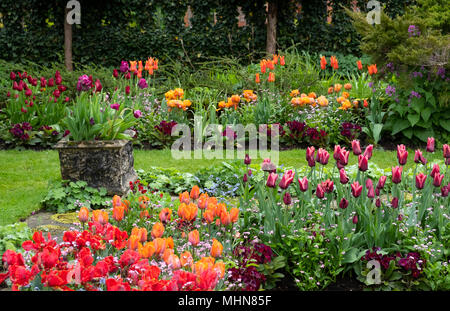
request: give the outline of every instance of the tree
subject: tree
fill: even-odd
[[[278,1],[269,1],[267,4],[267,31],[266,52],[269,54],[275,54],[276,52],[277,36],[277,28],[278,6]]]

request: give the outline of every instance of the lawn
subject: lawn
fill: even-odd
[[[58,153],[52,150],[42,151],[21,151],[9,150],[0,152],[0,225],[14,223],[36,211],[40,208],[40,202],[45,196],[49,181],[60,179]],[[145,170],[152,166],[168,168],[175,168],[181,171],[192,173],[201,168],[220,164],[224,160],[212,159],[173,159],[169,150],[134,150],[135,168]],[[286,166],[299,167],[306,165],[305,150],[297,149],[279,152],[279,163]],[[388,168],[397,162],[395,151],[380,151],[376,150],[371,161],[381,168]],[[426,155],[429,161],[437,160],[442,158],[441,152],[437,152],[432,155]],[[407,167],[413,164],[412,158],[414,154],[414,150],[409,150],[409,159]],[[355,164],[355,157],[350,157],[349,165]],[[334,165],[334,161],[331,156],[328,166]],[[262,159],[254,159],[254,161],[262,161]]]

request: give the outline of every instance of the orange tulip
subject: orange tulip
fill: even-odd
[[[200,191],[199,187],[196,185],[194,185],[190,193],[190,198],[192,198],[194,200],[198,199]]]
[[[268,78],[268,82],[275,82],[275,74],[272,72],[270,72]]]
[[[366,99],[364,99],[363,105],[366,109],[369,105]]]
[[[190,202],[190,194],[186,191],[184,192],[179,195],[179,199],[181,203],[189,204]]]
[[[291,104],[294,106],[298,106],[302,105],[303,102],[302,102],[301,98],[297,97],[293,97],[291,100]]]
[[[291,91],[290,94],[291,97],[297,97],[300,93],[301,92],[297,89],[295,89]]]
[[[222,213],[226,213],[227,211],[226,205],[223,203],[218,203],[217,206],[215,216],[220,217]]]
[[[145,258],[149,258],[152,257],[155,252],[155,248],[153,242],[148,242],[143,246],[139,243],[138,247],[138,251],[141,256]]]
[[[346,99],[348,99],[350,95],[349,93],[344,91],[342,94],[342,96]]]
[[[207,193],[201,193],[199,197],[197,203],[198,207],[201,209],[205,209],[207,207],[208,199],[209,197]]]
[[[169,248],[174,249],[174,242],[172,237],[169,237],[165,239],[166,244],[166,248]]]
[[[280,56],[280,65],[283,66],[285,65],[285,56]]]
[[[363,68],[361,60],[358,60],[357,63],[358,70],[362,70]]]
[[[170,221],[171,219],[172,210],[168,208],[163,208],[159,214],[159,218],[162,223],[166,223]]]
[[[95,222],[99,222],[100,224],[104,224],[108,223],[108,213],[102,210],[94,210],[93,213],[93,219]]]
[[[369,75],[372,75],[377,73],[377,65],[375,64],[371,64],[373,65],[368,66],[368,71]]]
[[[125,205],[121,205],[117,206],[114,206],[113,209],[113,218],[118,222],[120,222],[124,217]]]
[[[113,199],[112,200],[113,208],[114,206],[118,206],[122,205],[121,197],[117,195],[114,195]]]
[[[211,250],[211,256],[214,257],[220,257],[222,253],[223,249],[223,246],[217,239],[213,239]]]
[[[308,97],[316,99],[314,98],[317,98],[317,96],[315,92],[310,92],[308,95]]]
[[[326,68],[327,62],[325,56],[321,56],[320,61],[320,65],[322,70],[325,70]]]
[[[128,213],[129,207],[130,209],[130,204],[131,204],[129,200],[123,200],[122,203],[124,207],[126,213]]]
[[[328,92],[328,94],[332,94],[334,90],[334,88],[333,87],[329,87]]]
[[[162,237],[162,236],[164,232],[164,225],[160,222],[158,222],[153,225],[151,233],[152,238],[158,238]]]
[[[206,210],[203,215],[203,217],[206,221],[209,224],[213,222],[214,220],[215,212],[212,210]]]
[[[339,92],[341,91],[342,87],[342,85],[340,84],[335,84],[334,87],[334,92],[338,93]]]
[[[177,269],[181,268],[181,262],[178,256],[174,254],[173,254],[171,255],[170,255],[167,261],[167,263],[173,270],[177,270]]]
[[[220,216],[220,220],[222,224],[222,225],[227,226],[231,223],[231,218],[229,213],[226,210],[222,212]]]
[[[330,59],[330,64],[333,69],[336,70],[339,68],[338,63],[338,61],[336,57],[335,56],[331,56]]]
[[[174,250],[169,248],[166,248],[163,253],[163,259],[166,263],[167,264],[168,264],[168,260],[170,256],[174,254]]]
[[[278,64],[279,56],[280,55],[274,54],[273,53],[273,57],[272,61],[275,65]]]
[[[239,209],[235,207],[233,207],[232,209],[231,207],[229,214],[230,214],[231,222],[236,223],[239,218]]]
[[[166,248],[166,240],[162,238],[157,238],[153,240],[154,249],[156,254],[161,255],[163,254]]]
[[[130,61],[130,71],[134,72],[137,71],[137,66],[136,68],[137,64],[137,61]]]
[[[198,275],[200,275],[204,272],[214,267],[215,258],[211,257],[202,257],[201,259],[194,264],[194,267],[193,272],[197,274]]]
[[[266,73],[266,71],[267,65],[266,60],[263,59],[262,61],[261,59],[260,66],[261,73]]]
[[[140,217],[141,219],[145,218],[149,218],[150,216],[148,210],[143,210],[145,211],[140,212]]]
[[[189,231],[188,238],[189,242],[194,246],[197,246],[200,240],[200,238],[198,230],[194,230],[190,232]]]
[[[269,60],[266,61],[267,68],[271,69],[269,70],[274,70],[274,65],[273,61]]]
[[[258,73],[256,73],[255,78],[255,82],[259,84],[260,82],[260,74]]]
[[[189,205],[183,204],[180,205],[179,210],[179,216],[184,220],[189,222],[193,221],[196,217],[198,213],[198,208],[196,204],[190,203]]]
[[[140,237],[136,235],[132,235],[129,237],[128,244],[128,248],[133,250],[137,250],[139,246],[139,241]]]
[[[174,96],[178,99],[182,99],[184,95],[184,90],[180,88],[175,88],[174,91]]]
[[[236,95],[232,95],[231,97],[231,101],[234,103],[239,103],[241,99],[240,96],[235,94]]]
[[[180,262],[182,267],[189,266],[190,268],[193,264],[193,259],[192,254],[188,251],[186,251],[180,254]]]
[[[328,102],[329,103],[327,98],[326,97],[322,95],[323,96],[318,97],[317,101],[320,106],[323,107],[328,106]]]
[[[89,209],[88,211],[87,207],[83,206],[82,208],[81,206],[79,213],[78,212],[78,217],[81,223],[84,223],[88,221],[89,219]]]
[[[141,243],[147,241],[147,232],[146,228],[142,228],[134,227],[132,230],[131,235],[135,235],[135,236],[139,237],[139,240]]]

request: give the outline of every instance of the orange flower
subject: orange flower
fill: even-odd
[[[285,56],[280,56],[280,65],[283,66],[285,65]]]
[[[175,92],[173,90],[169,90],[169,91],[165,93],[165,97],[167,101],[175,99]]]
[[[180,88],[175,88],[174,90],[174,94],[175,98],[180,99],[182,99],[184,95],[184,90]]]
[[[333,87],[329,87],[328,92],[328,94],[332,94],[334,90],[334,88]]]
[[[194,264],[194,267],[193,272],[197,274],[197,275],[201,275],[204,272],[214,267],[215,259],[216,258],[210,257],[202,257],[201,259]]]
[[[226,210],[224,211],[220,214],[220,220],[223,226],[228,226],[231,222],[231,218],[229,213]]]
[[[274,62],[270,60],[267,60],[266,63],[267,68],[271,69],[269,70],[274,70]]]
[[[215,211],[215,216],[220,217],[222,213],[226,213],[227,211],[226,205],[223,203],[218,203]]]
[[[200,191],[199,187],[196,185],[194,185],[190,193],[190,198],[192,198],[194,200],[198,199]]]
[[[113,218],[118,222],[120,222],[124,217],[125,205],[121,205],[117,206],[114,206],[113,209]]]
[[[127,213],[130,207],[130,203],[131,204],[129,200],[123,200],[122,203],[124,207],[126,213]]]
[[[180,203],[178,214],[180,217],[181,218],[186,221],[189,222],[193,221],[196,217],[198,213],[198,209],[197,205],[193,204],[194,203],[189,203],[189,205],[182,203],[181,205]]]
[[[318,97],[317,101],[320,106],[323,107],[328,106],[328,102],[329,103],[327,98],[326,97],[322,95],[323,96]]]
[[[213,239],[211,250],[211,256],[214,257],[220,257],[222,253],[223,249],[223,246],[217,239]]]
[[[147,241],[147,232],[146,228],[142,228],[134,227],[132,230],[131,235],[135,235],[135,236],[139,237],[139,240],[141,243]]]
[[[273,54],[273,57],[272,62],[276,65],[277,64],[279,59],[279,55],[275,54]]]
[[[160,255],[163,254],[166,248],[166,240],[162,238],[157,238],[153,240],[154,249],[156,254]]]
[[[364,99],[363,105],[366,109],[369,105],[366,99]]]
[[[179,195],[179,199],[181,203],[189,204],[190,202],[190,196],[189,192],[186,191],[184,192]]]
[[[168,208],[163,208],[159,214],[159,218],[162,223],[166,223],[170,221],[171,219],[172,210]]]
[[[210,197],[208,198],[207,209],[209,206],[213,206],[215,209],[215,205],[216,206],[218,202],[216,197]]]
[[[339,68],[338,63],[338,61],[336,57],[335,56],[331,56],[330,59],[330,64],[333,69],[336,70]]]
[[[172,237],[169,237],[165,239],[166,243],[166,248],[169,248],[173,249],[174,247],[174,242]]]
[[[308,97],[316,99],[314,98],[317,98],[317,96],[315,92],[310,92],[308,95]]]
[[[149,218],[150,216],[148,210],[143,210],[145,211],[140,212],[140,216],[141,220],[143,218]]]
[[[209,224],[213,222],[214,220],[215,212],[212,210],[207,209],[204,213],[203,216],[203,217],[206,221]]]
[[[134,72],[137,71],[137,66],[136,68],[137,64],[137,61],[130,61],[130,71]]]
[[[122,205],[121,197],[117,195],[114,195],[112,201],[113,207],[116,206],[118,206]]]
[[[164,232],[164,225],[160,222],[158,222],[153,225],[151,233],[152,238],[158,238],[162,237],[162,236]]]
[[[358,108],[359,102],[358,100],[355,100],[352,102],[355,108]]]
[[[208,199],[209,197],[207,193],[201,193],[199,197],[197,203],[198,207],[201,209],[205,209],[207,207]]]
[[[133,250],[137,250],[139,247],[139,236],[135,235],[131,235],[129,238],[128,243],[128,248]]]
[[[266,73],[266,70],[267,66],[266,59],[265,61],[264,59],[260,61],[260,67],[261,73]]]
[[[174,254],[173,254],[168,257],[167,263],[173,270],[177,270],[177,269],[181,268],[181,262],[178,256]]]
[[[244,97],[247,102],[252,101],[256,101],[257,99],[256,93],[255,95],[253,91],[254,90],[245,90],[244,89],[243,94]]]
[[[362,70],[363,68],[361,60],[358,60],[357,63],[358,70]]]
[[[145,258],[149,258],[152,257],[155,252],[155,248],[153,242],[148,242],[143,246],[139,243],[138,247],[138,251],[141,256]]]
[[[295,89],[291,91],[290,94],[291,97],[297,97],[300,93],[301,92],[297,89]]]
[[[93,219],[95,222],[99,222],[100,224],[104,224],[108,223],[108,213],[102,210],[94,210],[93,213]]]
[[[214,268],[213,268],[218,274],[219,278],[223,278],[225,274],[225,263],[222,261],[218,261],[214,264]]]
[[[368,66],[368,71],[369,75],[372,75],[377,73],[377,65],[375,64],[371,64],[373,65]]]
[[[84,207],[81,207],[79,211],[78,216],[80,222],[83,223],[87,222],[89,219],[89,209],[88,211],[87,207],[83,206]]]
[[[190,232],[189,231],[188,238],[189,242],[194,246],[198,245],[200,238],[198,230],[194,230]]]
[[[233,207],[232,209],[231,207],[229,214],[230,214],[231,222],[236,223],[239,218],[239,209],[235,207]]]
[[[320,65],[322,70],[325,70],[326,68],[327,62],[325,56],[321,56],[320,61]]]
[[[299,106],[303,104],[302,99],[298,97],[293,97],[291,100],[291,104],[294,106]]]
[[[143,64],[141,60],[139,60],[138,63],[138,71],[142,72],[144,68],[143,69]]]
[[[170,256],[174,254],[174,250],[169,248],[166,248],[163,253],[163,259],[166,263],[167,264],[168,264],[168,260]]]
[[[255,78],[255,82],[259,84],[260,82],[260,74],[258,73],[256,73]]]
[[[273,72],[269,72],[268,81],[269,82],[275,82],[275,74]]]
[[[346,99],[348,99],[350,95],[349,93],[344,91],[342,94],[342,96]]]
[[[193,263],[193,259],[192,254],[188,251],[186,251],[180,254],[180,262],[182,267],[187,267],[185,266],[192,267]]]
[[[344,89],[349,90],[353,89],[352,88],[352,85],[350,83],[346,83],[344,86]]]
[[[335,84],[334,87],[334,92],[338,93],[339,92],[341,91],[342,87],[342,85],[340,84]]]

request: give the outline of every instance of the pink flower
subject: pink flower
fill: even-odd
[[[315,165],[315,158],[314,160],[315,149],[312,145],[311,147],[308,147],[306,151],[306,159],[310,167],[314,167]]]
[[[294,178],[295,173],[291,170],[288,170],[283,176],[279,184],[279,187],[282,189],[287,189],[292,182]]]
[[[142,89],[144,89],[148,87],[148,85],[145,79],[143,78],[141,78],[138,83],[138,86]]]
[[[275,163],[274,165],[269,158],[265,158],[267,159],[264,159],[262,165],[261,164],[261,168],[263,171],[274,172],[276,169]]]
[[[360,185],[358,181],[355,181],[355,182],[351,184],[351,189],[352,195],[356,198],[360,196],[362,192],[363,187]]]
[[[348,207],[349,203],[349,201],[347,199],[343,198],[342,198],[339,204],[339,207],[342,209],[346,209]]]
[[[359,155],[358,158],[358,167],[360,171],[364,172],[368,170],[368,158],[364,155]]]
[[[432,170],[430,174],[430,176],[434,178],[435,175],[440,173],[440,168],[438,164],[434,164]]]
[[[393,207],[394,209],[398,207],[399,200],[398,197],[394,197],[391,202],[392,209]]]
[[[353,153],[355,156],[359,156],[362,153],[360,145],[360,141],[358,140],[353,140],[352,143],[352,147]]]
[[[402,171],[403,167],[401,166],[395,166],[397,167],[392,167],[392,182],[396,184],[400,183],[402,178]]]
[[[320,199],[324,198],[325,191],[324,190],[322,186],[322,184],[318,184],[316,190],[316,196]]]
[[[340,182],[343,184],[347,184],[349,180],[349,177],[347,176],[344,168],[342,168],[342,170],[341,168],[339,172],[340,174]]]
[[[397,146],[397,156],[399,164],[403,166],[404,165],[406,164],[408,155],[408,151],[407,151],[405,146],[402,144]]]
[[[339,156],[341,151],[341,149],[340,145],[335,145],[334,149],[333,158],[337,161],[339,160]]]
[[[379,189],[383,189],[387,178],[388,177],[383,175],[381,176],[380,177],[380,178],[377,184],[377,188]]]
[[[428,161],[424,158],[422,153],[420,149],[416,149],[418,150],[415,150],[414,162],[417,163],[422,163],[424,166],[427,162]]]
[[[427,175],[426,175],[422,173],[418,173],[420,174],[416,175],[416,188],[419,189],[423,189],[424,187],[425,182],[427,178]]]
[[[450,159],[450,146],[448,144],[444,144],[443,147],[443,154],[444,158],[448,159],[449,157]]]
[[[95,83],[95,92],[100,92],[102,89],[102,85],[99,79],[97,79]]]
[[[359,215],[355,214],[352,220],[353,224],[357,224],[358,222],[358,216]]]
[[[372,156],[373,152],[373,145],[368,145],[365,150],[364,152],[364,156],[367,157],[368,160],[370,160]]]
[[[370,178],[366,180],[366,188],[368,189],[368,193],[367,194],[368,198],[374,198],[375,196],[375,194],[372,180]]]
[[[140,118],[142,116],[142,112],[139,110],[135,110],[134,113],[134,117],[136,118]]]
[[[427,140],[427,144],[426,151],[431,153],[434,152],[435,148],[435,139],[433,137],[429,137]]]
[[[302,179],[298,178],[299,186],[299,187],[302,192],[306,192],[308,189],[308,180],[306,176]]]
[[[443,173],[442,176],[440,173],[436,173],[433,178],[433,185],[436,187],[440,187],[443,179],[444,177]]]
[[[285,205],[290,205],[292,203],[292,199],[290,193],[288,192],[286,192],[283,197],[283,201]]]
[[[113,109],[118,111],[120,107],[120,104],[116,103],[112,104],[109,106]]]
[[[319,148],[318,153],[317,151],[316,161],[323,165],[327,165],[330,156],[328,152],[325,149]]]
[[[278,174],[274,173],[270,173],[267,180],[266,185],[269,187],[274,188],[276,185],[276,181],[278,178]]]

